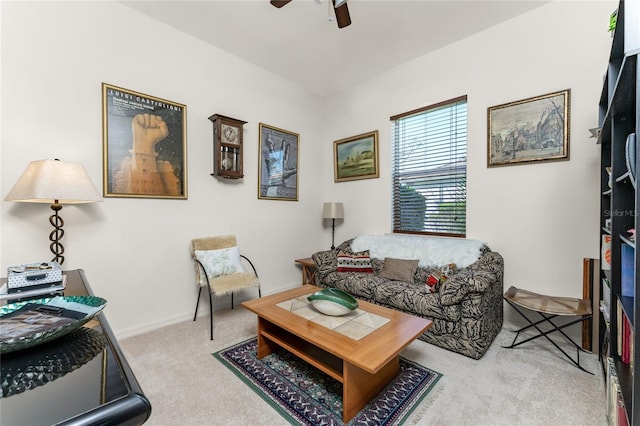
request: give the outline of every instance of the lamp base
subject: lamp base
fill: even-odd
[[[333,218],[332,221],[332,241],[331,250],[334,250],[335,248],[334,242],[335,236],[335,218]]]
[[[51,241],[50,250],[54,256],[51,261],[58,262],[61,266],[64,261],[64,247],[60,241],[64,235],[63,227],[64,223],[63,219],[58,215],[63,206],[56,201],[50,206],[55,213],[49,217],[49,221],[54,228],[49,235],[49,240]]]

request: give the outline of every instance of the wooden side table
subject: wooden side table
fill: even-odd
[[[311,284],[315,284],[315,280],[316,266],[314,261],[310,258],[302,258],[297,260],[296,258],[295,263],[302,266],[302,285]]]

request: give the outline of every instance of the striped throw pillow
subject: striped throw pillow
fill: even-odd
[[[337,272],[352,272],[373,273],[369,251],[364,251],[351,254],[340,250],[337,257]]]

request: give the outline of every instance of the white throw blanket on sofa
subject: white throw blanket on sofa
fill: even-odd
[[[455,262],[458,269],[468,266],[476,261],[480,256],[480,249],[487,244],[477,240],[459,238],[398,234],[387,234],[381,235],[363,234],[356,237],[351,244],[351,249],[355,252],[369,250],[371,258],[383,259],[386,257],[402,259],[419,259],[419,266],[426,267],[440,266]]]

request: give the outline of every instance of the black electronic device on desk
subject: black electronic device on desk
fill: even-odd
[[[74,329],[61,335],[26,348],[10,346],[16,342],[7,340],[0,342],[0,424],[4,426],[31,425],[141,425],[150,417],[151,406],[141,389],[118,344],[103,313],[99,312],[91,320]],[[63,272],[66,283],[64,299],[73,302],[79,301],[94,306],[99,306],[106,301],[93,295],[82,269]],[[43,302],[39,299],[0,307],[0,312],[13,311]],[[47,314],[57,309],[45,308]]]

